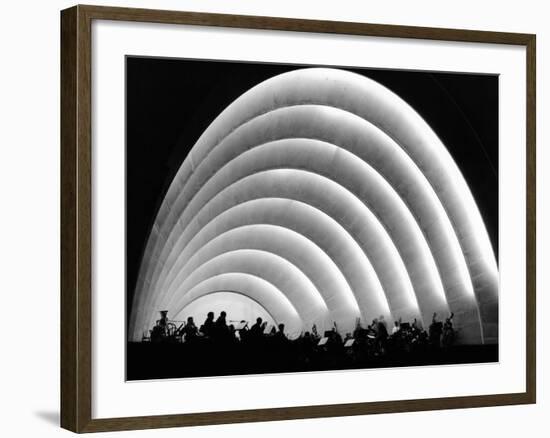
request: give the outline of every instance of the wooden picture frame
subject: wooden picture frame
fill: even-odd
[[[536,35],[525,34],[312,20],[121,8],[79,5],[61,12],[61,427],[76,432],[91,432],[294,419],[432,410],[536,403],[536,222],[535,73]],[[519,393],[324,405],[118,418],[92,418],[92,211],[92,158],[91,154],[92,114],[91,72],[92,68],[92,24],[93,20],[105,20],[286,31],[462,42],[470,42],[524,46],[526,50],[526,160],[527,164],[526,231],[526,391]]]

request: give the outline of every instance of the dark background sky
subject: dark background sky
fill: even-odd
[[[197,139],[219,113],[244,92],[259,83],[278,74],[303,67],[299,65],[246,63],[127,57],[126,66],[126,142],[126,222],[127,311],[129,312],[142,256],[151,227],[164,196],[176,172]],[[406,101],[425,119],[447,147],[463,173],[479,207],[489,233],[498,261],[498,77],[490,75],[454,74],[442,73],[344,68],[377,81],[393,91]]]

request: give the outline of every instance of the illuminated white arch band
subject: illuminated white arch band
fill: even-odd
[[[273,253],[260,250],[240,249],[221,254],[207,261],[195,269],[185,280],[167,303],[172,310],[181,309],[181,303],[185,302],[186,293],[199,284],[209,278],[229,273],[238,273],[261,278],[271,284],[284,294],[298,312],[303,322],[308,325],[317,324],[323,327],[329,325],[333,315],[340,318],[350,312],[347,307],[339,308],[340,303],[335,302],[330,303],[331,309],[327,306],[321,294],[308,277],[299,269],[287,260]],[[156,316],[154,312],[147,316],[141,329],[142,331],[154,323]],[[352,318],[359,316],[358,311]],[[232,290],[239,290],[234,286]]]
[[[247,293],[235,290],[214,290],[205,292],[191,301],[177,314],[173,320],[180,323],[186,321],[189,316],[193,317],[194,323],[201,326],[202,322],[206,321],[208,313],[212,311],[216,316],[216,312],[212,310],[220,307],[220,303],[224,303],[228,295],[231,296],[231,305],[236,304],[238,308],[240,304],[254,304],[258,306],[264,314],[253,313],[250,317],[239,320],[225,320],[228,325],[233,324],[234,328],[237,322],[245,321],[248,322],[254,321],[259,317],[268,324],[265,329],[270,322],[273,327],[277,325],[276,319],[269,310],[264,307],[266,304],[258,301]],[[280,315],[281,320],[288,318],[288,314]],[[228,311],[227,306],[223,306],[224,311]],[[299,330],[304,325],[300,321]],[[200,317],[206,315],[203,320]],[[194,320],[198,315],[198,321]],[[264,318],[266,314],[268,319]]]
[[[204,246],[217,237],[233,229],[255,224],[268,224],[286,228],[304,236],[320,247],[335,263],[349,282],[355,295],[369,295],[361,299],[371,300],[367,306],[367,320],[388,313],[385,305],[374,298],[381,293],[385,293],[391,314],[397,318],[402,317],[407,319],[420,318],[418,306],[405,268],[391,240],[385,233],[372,233],[365,249],[362,242],[357,242],[349,232],[327,214],[307,204],[296,200],[280,198],[261,198],[237,204],[211,219],[204,215],[199,214],[200,222],[207,223],[199,229],[191,225],[177,243],[178,258],[172,266],[179,266],[179,260],[188,260]],[[181,270],[173,269],[166,274],[161,290],[166,291],[171,287],[177,275],[181,275]],[[380,283],[384,284],[383,291],[377,292]],[[368,258],[367,253],[372,256],[374,267]],[[370,290],[375,293],[370,298]]]
[[[249,298],[261,305],[276,323],[284,322],[287,331],[291,333],[300,332],[304,324],[300,317],[298,312],[287,296],[272,284],[258,276],[242,273],[230,272],[211,277],[201,282],[189,290],[177,308],[174,308],[174,317],[182,313],[186,307],[198,299],[208,295],[223,292],[230,292],[240,294]],[[201,317],[204,315],[199,315],[196,317]]]
[[[417,114],[393,93],[371,80],[344,71],[327,69],[305,69],[281,75],[264,82],[243,95],[225,110],[203,134],[181,167],[169,190],[161,207],[146,248],[136,291],[129,333],[139,326],[140,312],[152,312],[150,296],[156,294],[155,285],[163,283],[162,272],[172,262],[164,258],[176,239],[168,238],[186,228],[195,218],[182,219],[177,200],[184,192],[195,193],[199,187],[189,179],[209,179],[216,170],[213,165],[201,166],[207,171],[200,171],[201,163],[210,156],[216,156],[218,147],[238,131],[269,118],[272,127],[265,130],[252,129],[241,137],[251,148],[260,144],[272,133],[280,135],[284,130],[273,114],[291,112],[297,104],[313,121],[323,112],[329,113],[321,126],[339,127],[343,122],[366,129],[359,119],[370,122],[372,138],[376,140],[367,144],[379,144],[380,139],[391,145],[390,137],[397,147],[392,152],[403,150],[410,163],[399,169],[384,167],[389,161],[376,155],[376,149],[365,147],[365,142],[350,142],[343,129],[330,129],[336,138],[326,137],[327,130],[319,129],[311,136],[337,145],[372,165],[405,201],[426,237],[432,255],[457,262],[455,240],[449,247],[454,257],[443,254],[434,242],[441,242],[441,237],[449,239],[448,226],[449,222],[462,252],[479,309],[467,308],[459,321],[464,329],[463,342],[478,342],[482,335],[487,342],[495,341],[498,318],[498,274],[492,249],[477,207],[461,174],[447,151],[433,132]],[[444,266],[438,264],[439,271],[451,309],[472,301],[464,281],[464,269],[459,266],[457,280],[460,287],[454,293]],[[407,199],[407,188],[399,185],[408,165],[411,174],[422,175],[428,183],[423,186],[424,194],[418,192]],[[429,233],[438,228],[422,222],[418,212],[424,210],[424,206],[431,206],[441,217],[430,215],[437,226],[445,222],[440,213],[446,212],[448,222],[443,228],[446,232],[435,238]],[[306,115],[296,123],[288,125],[288,137],[303,137],[303,131],[311,128]],[[239,154],[229,148],[225,152],[220,147],[220,156],[227,161]],[[420,305],[421,296],[417,279],[413,284]],[[477,317],[482,319],[476,330],[473,322]],[[434,195],[440,203],[440,210],[434,202]],[[320,110],[314,109],[315,105],[327,107]],[[335,221],[346,220],[335,215]],[[348,168],[342,168],[343,173],[347,175]],[[431,190],[431,195],[425,196]]]
[[[327,178],[311,172],[292,169],[280,169],[254,174],[236,182],[221,192],[198,214],[194,216],[193,222],[197,224],[197,228],[190,230],[192,236],[213,217],[239,203],[254,199],[260,199],[275,196],[299,200],[321,209],[327,214],[334,218],[358,240],[363,247],[376,249],[377,243],[382,242],[380,250],[387,245],[384,241],[385,231],[377,219],[363,203],[349,191]],[[416,289],[418,303],[425,320],[429,321],[433,312],[446,313],[448,309],[443,292],[437,290],[439,279],[436,274],[437,269],[431,265],[426,265],[426,258],[430,255],[428,249],[414,251],[417,257],[405,254],[408,261],[410,274]],[[402,234],[401,238],[405,251],[407,251],[407,234]],[[399,254],[391,251],[390,246],[387,250],[390,258],[399,258]],[[341,326],[348,325],[353,318],[349,317],[345,320],[338,320]],[[419,244],[424,243],[420,235],[418,239]],[[396,263],[388,263],[388,267],[393,267]],[[399,273],[389,271],[388,276]],[[170,260],[171,265],[177,260]],[[402,296],[407,290],[403,289]],[[408,316],[399,314],[397,316]]]
[[[330,257],[309,239],[289,229],[277,226],[261,224],[254,224],[233,229],[218,236],[203,246],[187,260],[186,264],[182,267],[174,281],[167,289],[167,293],[157,301],[161,307],[170,309],[179,296],[173,292],[180,289],[183,282],[210,260],[225,254],[237,254],[240,258],[242,250],[255,250],[273,254],[289,262],[288,267],[293,266],[300,270],[306,277],[310,279],[322,297],[328,308],[338,314],[351,314],[360,315],[359,299],[365,309],[365,303],[374,305],[373,301],[368,302],[370,295],[363,294],[358,296],[354,294],[343,275]],[[379,314],[389,315],[389,308],[378,308]],[[280,273],[286,275],[285,270]]]
[[[214,194],[246,175],[261,171],[265,168],[292,166],[299,168],[306,168],[344,185],[377,212],[377,216],[382,219],[383,225],[390,229],[394,240],[398,242],[403,254],[410,253],[408,264],[416,263],[420,260],[429,260],[433,254],[439,265],[444,288],[449,302],[453,303],[451,310],[459,315],[461,309],[469,308],[475,312],[477,307],[473,298],[472,286],[461,250],[450,223],[442,208],[434,211],[429,202],[421,202],[428,196],[420,197],[414,190],[414,184],[407,185],[408,203],[418,206],[419,223],[426,224],[425,231],[432,252],[424,242],[422,231],[406,206],[388,183],[368,165],[349,152],[324,142],[307,139],[288,139],[263,144],[236,157],[215,174],[204,184],[200,183],[201,188],[191,202],[186,199],[180,200],[187,205],[186,213],[189,217],[197,215],[197,209],[202,208]],[[433,279],[433,292],[424,299],[434,304],[434,294],[443,294],[443,289],[438,283],[439,277],[433,261],[432,266],[424,268]],[[183,247],[178,240],[186,234],[180,231],[171,250],[169,245],[165,246],[165,251],[178,254],[180,258]],[[429,316],[443,308],[426,307]],[[440,206],[435,195],[431,202]],[[340,174],[337,169],[346,168],[345,174]],[[342,126],[347,134],[351,131]],[[164,268],[157,279],[165,273]],[[408,177],[403,176],[406,185]],[[166,252],[160,255],[164,260]],[[277,123],[278,129],[282,130],[281,125]],[[189,223],[184,217],[182,222]],[[291,117],[295,122],[298,117]],[[174,262],[166,265],[172,267]],[[209,166],[210,170],[217,167]],[[305,119],[301,126],[306,124]]]

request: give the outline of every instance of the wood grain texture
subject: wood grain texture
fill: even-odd
[[[76,290],[76,220],[76,128],[77,124],[76,115],[76,7],[64,12],[61,18],[61,97],[60,105],[61,111],[61,227],[60,231],[61,239],[60,253],[61,257],[61,343],[60,347],[61,373],[60,377],[61,385],[61,407],[61,426],[74,431],[77,427],[76,421],[77,389],[76,359],[77,343]]]
[[[231,423],[342,416],[534,403],[536,398],[536,159],[535,141],[536,83],[535,74],[536,40],[534,35],[525,34],[342,22],[265,17],[88,6],[76,6],[61,12],[61,426],[75,432],[90,432]],[[526,303],[527,307],[527,346],[526,393],[362,403],[221,412],[120,418],[92,419],[92,348],[92,299],[91,278],[92,224],[91,71],[91,22],[99,19],[208,26],[213,26],[403,38],[522,45],[527,49],[527,135],[526,139],[527,161],[527,237],[526,241],[527,261]]]

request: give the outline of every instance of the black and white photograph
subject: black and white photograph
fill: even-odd
[[[126,378],[132,380],[282,373],[497,362],[499,358],[499,272],[498,268],[499,200],[498,75],[328,66],[260,63],[126,56],[126,313],[127,329]]]
[[[544,225],[550,221],[549,140],[550,70],[550,29],[545,2],[456,2],[395,0],[391,2],[168,0],[32,1],[3,3],[0,107],[4,116],[0,134],[2,297],[1,436],[52,438],[99,433],[99,437],[265,438],[371,436],[454,438],[544,436],[550,410],[550,379],[540,378],[550,362],[550,325],[545,314],[550,278],[550,233]]]

